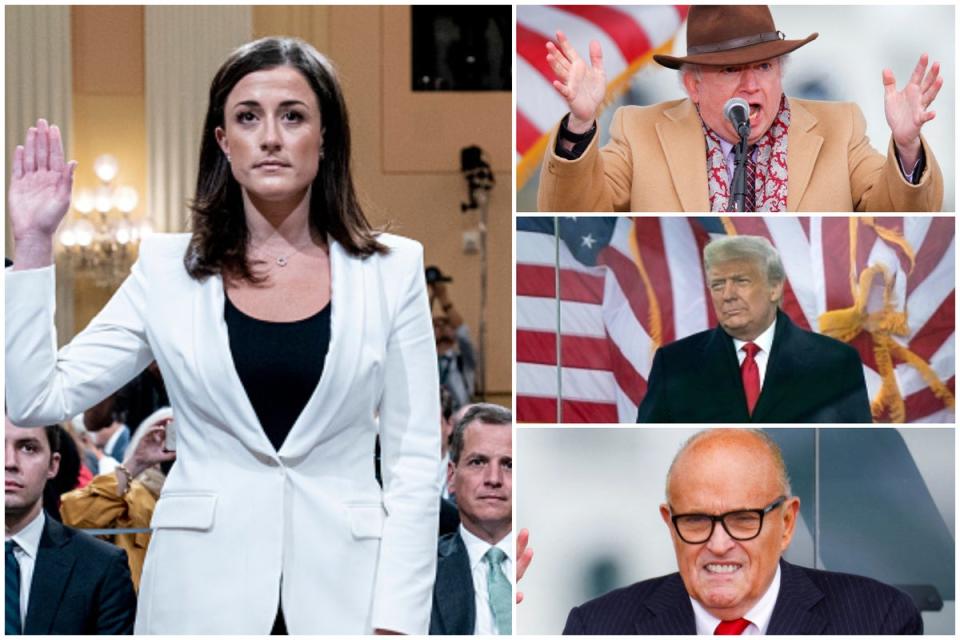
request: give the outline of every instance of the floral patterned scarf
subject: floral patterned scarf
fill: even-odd
[[[772,124],[766,133],[756,145],[755,163],[756,167],[755,200],[757,212],[782,212],[787,210],[787,135],[790,123],[790,109],[785,94],[781,100],[779,110]],[[718,135],[702,122],[707,148],[707,161],[706,165],[711,212],[727,212],[732,202],[726,163]]]

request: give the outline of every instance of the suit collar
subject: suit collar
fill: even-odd
[[[700,117],[693,103],[688,99],[664,111],[666,121],[657,123],[656,128],[662,151],[665,157],[670,175],[684,211],[710,211],[706,172],[706,150]],[[796,99],[790,99],[791,121],[788,133],[788,210],[797,211],[810,181],[824,138],[815,132],[818,119]]]
[[[725,406],[725,410],[716,412],[720,415],[729,416],[726,421],[739,422],[749,422],[750,418],[746,406],[746,397],[741,378],[738,360],[733,344],[733,340],[719,324],[711,333],[704,346],[703,364],[706,378],[715,381],[707,392],[711,395],[704,400],[710,402],[716,407]]]
[[[39,545],[32,581],[30,588],[27,614],[24,623],[24,632],[30,634],[50,634],[64,591],[70,579],[76,558],[64,549],[69,540],[66,529],[58,522],[51,517],[47,517]]]
[[[31,558],[35,558],[38,552],[45,525],[45,520],[48,519],[41,505],[37,514],[25,527],[9,538],[14,541],[21,551]]]
[[[706,149],[700,117],[692,102],[688,99],[662,112],[667,120],[656,123],[656,130],[673,184],[684,211],[710,211],[706,170]]]
[[[473,635],[476,625],[475,594],[467,550],[459,533],[453,533],[441,538],[438,545],[438,559],[436,581],[434,589],[434,604],[440,619],[443,635]]]
[[[785,313],[778,309],[773,343],[767,364],[763,387],[752,417],[752,421],[764,421],[765,417],[771,413],[786,393],[795,392],[795,385],[790,381],[796,372],[804,370],[803,355],[790,347],[794,335],[799,330]]]
[[[200,285],[194,308],[194,349],[199,367],[207,372],[201,376],[213,407],[222,412],[225,423],[233,425],[235,432],[248,448],[275,460],[304,456],[320,437],[317,430],[336,423],[335,417],[344,402],[359,361],[362,347],[365,306],[364,283],[364,261],[353,257],[336,241],[328,237],[331,275],[331,337],[321,379],[277,452],[266,436],[234,365],[224,313],[225,295],[222,278],[218,276],[208,278]]]
[[[794,336],[799,330],[784,312],[777,310],[773,342],[767,363],[763,386],[752,415],[747,414],[745,393],[732,337],[718,324],[705,346],[704,365],[707,369],[707,376],[717,383],[709,390],[715,398],[710,401],[728,404],[729,421],[746,422],[764,422],[786,394],[793,390],[791,379],[797,371],[804,371],[804,355],[790,348]]]
[[[645,600],[645,605],[634,625],[637,633],[641,635],[696,635],[696,628],[694,614],[688,594],[678,572],[664,578],[662,582]]]
[[[787,155],[788,177],[788,211],[797,211],[807,188],[820,150],[823,143],[823,137],[815,133],[817,118],[802,105],[800,101],[795,99],[790,99],[791,122],[788,133],[788,150]]]
[[[768,634],[812,635],[823,634],[829,620],[815,610],[815,606],[825,597],[822,591],[815,585],[801,568],[792,565],[781,559],[780,566],[782,571],[780,592],[771,618]]]

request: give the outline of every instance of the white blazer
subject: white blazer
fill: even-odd
[[[278,452],[265,435],[233,365],[224,316],[224,288],[220,276],[198,282],[187,275],[182,262],[189,235],[156,235],[145,240],[129,277],[88,327],[57,353],[54,324],[54,267],[6,273],[6,398],[10,419],[25,426],[54,423],[88,408],[136,376],[153,358],[158,361],[175,415],[177,461],[167,479],[151,522],[155,530],[144,565],[135,633],[264,634],[271,630],[281,593],[287,629],[294,634],[362,634],[379,627],[412,634],[427,633],[435,571],[439,497],[440,432],[437,360],[420,247],[415,241],[389,235],[379,237],[391,249],[388,255],[357,259],[331,240],[332,301],[331,340],[321,380]],[[374,438],[380,433],[383,491],[374,479]]]

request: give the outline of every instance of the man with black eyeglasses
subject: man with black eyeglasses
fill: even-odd
[[[789,478],[779,448],[764,432],[755,430],[716,429],[700,432],[687,441],[673,460],[667,476],[666,502],[660,506],[661,515],[672,536],[679,572],[621,588],[571,610],[564,634],[738,635],[791,634],[847,635],[920,634],[923,629],[921,615],[906,593],[866,577],[817,570],[791,565],[780,558],[792,540],[801,501],[791,494]]]

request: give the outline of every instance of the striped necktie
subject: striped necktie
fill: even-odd
[[[506,556],[505,552],[496,547],[491,547],[484,556],[488,567],[487,585],[490,604],[494,619],[499,635],[512,635],[512,609],[511,604],[512,588],[502,569],[502,563]]]
[[[20,567],[14,553],[15,543],[11,540],[7,540],[5,546],[5,635],[21,635],[22,629],[20,607]]]
[[[744,212],[755,212],[756,208],[755,188],[756,186],[756,165],[754,159],[754,151],[756,146],[747,149],[747,156],[745,165],[744,184]]]

